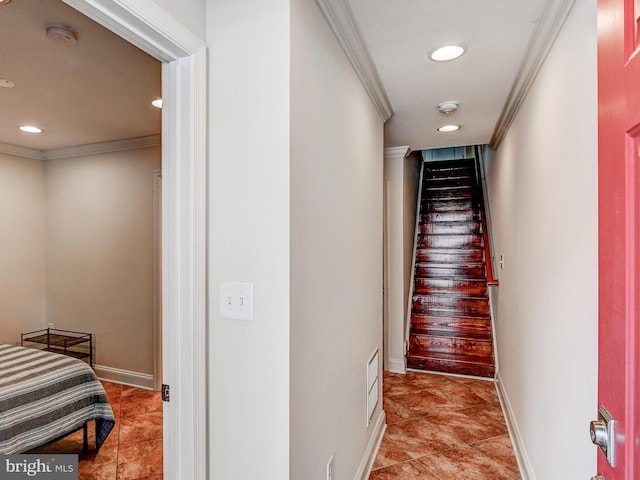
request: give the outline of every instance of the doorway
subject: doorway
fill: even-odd
[[[171,387],[170,401],[163,404],[164,478],[187,478],[198,480],[207,478],[206,450],[206,367],[205,363],[206,273],[206,116],[207,105],[206,84],[206,50],[204,42],[193,35],[181,24],[154,4],[140,4],[134,0],[64,0],[68,4],[162,62],[163,104],[162,122],[163,126],[162,159],[163,184],[162,193],[162,279],[163,383]]]

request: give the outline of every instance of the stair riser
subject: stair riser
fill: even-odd
[[[428,278],[444,278],[461,277],[466,278],[481,279],[485,277],[485,268],[483,264],[477,265],[462,265],[456,266],[454,265],[445,267],[440,265],[436,266],[431,266],[428,264],[416,264],[415,277]]]
[[[447,337],[434,337],[427,335],[416,335],[411,337],[409,352],[418,356],[422,352],[437,353],[460,356],[491,357],[493,354],[493,347],[491,342],[467,339],[463,339]]]
[[[446,251],[435,249],[420,249],[416,251],[416,262],[422,263],[426,262],[439,263],[480,263],[484,261],[484,252],[482,249],[458,250]]]
[[[427,179],[423,183],[423,188],[427,190],[442,188],[465,186],[470,187],[474,187],[474,180],[472,176],[466,175],[461,174],[461,175]]]
[[[423,200],[421,204],[421,213],[426,214],[430,212],[446,212],[456,210],[471,210],[479,214],[479,208],[475,199],[469,198],[464,199],[433,200]]]
[[[438,222],[456,222],[475,221],[479,220],[479,215],[472,209],[467,209],[469,210],[438,212],[430,212],[422,215],[421,219],[421,223]]]
[[[426,335],[446,337],[455,337],[486,341],[492,341],[492,330],[489,325],[471,325],[460,322],[450,322],[448,325],[443,323],[439,324],[429,324],[423,325],[416,323],[412,323],[411,335]]]
[[[457,222],[447,223],[436,222],[432,223],[420,224],[420,232],[423,234],[459,234],[476,235],[481,233],[481,222]]]
[[[431,293],[436,294],[441,294],[445,293],[452,294],[458,294],[468,296],[487,296],[487,288],[486,281],[481,281],[465,279],[450,279],[428,278],[416,278],[414,282],[414,294],[422,293],[427,294]]]
[[[484,298],[473,298],[453,296],[422,296],[414,295],[412,302],[413,313],[435,313],[458,314],[463,315],[467,314],[480,315],[489,315],[489,308],[488,299]]]
[[[418,242],[418,248],[481,248],[483,245],[481,236],[477,235],[420,235]]]
[[[423,201],[450,199],[454,200],[457,199],[474,199],[476,195],[473,187],[460,186],[462,187],[452,187],[445,189],[425,190],[422,197]]]
[[[486,378],[494,378],[495,374],[495,369],[493,365],[469,364],[446,360],[427,358],[414,357],[407,355],[407,365],[409,368],[421,370],[440,372],[452,374],[476,376]]]

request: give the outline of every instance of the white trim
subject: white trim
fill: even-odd
[[[357,471],[356,475],[354,476],[354,480],[368,480],[383,437],[386,429],[386,415],[383,409],[378,417],[378,418],[374,427],[374,431],[371,436],[363,457]]]
[[[396,147],[392,147],[384,148],[384,159],[388,159],[397,158],[404,159],[410,155],[412,151],[409,146],[400,146]]]
[[[51,160],[99,154],[137,149],[157,146],[161,146],[161,135],[152,135],[148,136],[129,139],[117,140],[75,146],[56,149],[45,150],[41,152],[42,156],[42,160]]]
[[[370,98],[374,104],[381,118],[385,122],[391,117],[393,111],[375,65],[360,31],[351,8],[346,0],[316,0],[341,45],[355,70]]]
[[[487,285],[491,323],[492,329],[492,339],[494,359],[494,376],[496,379],[499,371],[499,358],[497,344],[497,333],[496,329],[497,311],[497,307],[499,291],[499,285]]]
[[[86,15],[141,49],[163,62],[169,62],[192,55],[205,44],[152,0],[62,0],[67,4]]]
[[[507,426],[509,434],[518,465],[522,480],[535,480],[535,476],[530,462],[512,409],[506,392],[503,385],[499,372],[496,376],[496,383],[497,391],[500,402]]]
[[[396,358],[389,358],[387,361],[386,370],[393,373],[399,373],[403,374],[407,372],[406,363],[406,356],[400,359]]]
[[[18,146],[0,142],[0,154],[6,154],[25,158],[29,158],[35,160],[42,160],[42,152],[39,150],[23,147]]]
[[[416,203],[416,218],[414,228],[414,240],[409,288],[409,294],[407,300],[407,315],[405,325],[405,335],[404,339],[405,349],[405,359],[409,349],[411,328],[412,310],[415,281],[415,273],[418,238],[420,231],[421,208],[422,202],[422,197],[423,181],[425,164],[424,159],[421,163],[418,191]]]
[[[154,380],[153,375],[109,367],[97,365],[94,364],[93,368],[97,377],[102,380],[127,385],[149,390],[154,390]]]
[[[500,117],[495,127],[490,143],[491,147],[497,149],[506,134],[517,114],[519,109],[545,60],[576,0],[548,0],[546,7],[531,39]]]
[[[162,383],[162,295],[161,289],[162,287],[162,267],[161,263],[162,243],[162,233],[161,229],[162,223],[162,174],[160,170],[153,170],[153,212],[152,216],[153,232],[153,335],[153,366],[154,390],[160,391]]]
[[[162,160],[163,168],[162,258],[163,272],[163,383],[171,385],[171,401],[163,404],[164,477],[172,479],[206,480],[207,476],[207,446],[206,307],[207,222],[206,185],[207,57],[205,44],[152,0],[63,0],[68,4],[163,62]]]
[[[46,150],[40,150],[17,146],[0,142],[0,153],[23,157],[42,161],[93,155],[151,147],[161,145],[161,134],[134,138],[110,141]]]

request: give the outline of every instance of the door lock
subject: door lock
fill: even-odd
[[[600,475],[596,475],[596,476],[591,477],[591,480],[605,480],[605,478],[604,477]]]
[[[600,447],[610,465],[613,467],[615,466],[615,421],[605,407],[601,405],[599,408],[599,413],[598,420],[590,422],[590,434],[592,443]],[[605,480],[601,477],[597,476],[592,478],[592,480]]]

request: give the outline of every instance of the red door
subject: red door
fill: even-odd
[[[598,71],[599,105],[599,404],[608,410],[615,421],[614,448],[614,466],[610,465],[603,453],[598,452],[598,473],[606,480],[640,480],[640,396],[638,392],[640,385],[640,334],[639,330],[640,284],[640,65],[640,0],[598,0]]]

